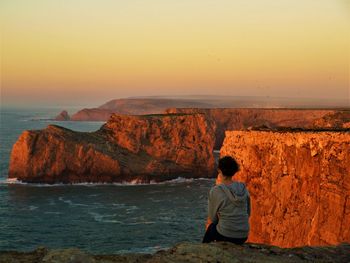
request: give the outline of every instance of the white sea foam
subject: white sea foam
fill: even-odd
[[[120,203],[112,203],[112,205],[118,207],[118,208],[122,208],[126,207],[126,204]]]
[[[212,181],[216,179],[210,178],[187,178],[179,177],[177,178],[161,182],[157,182],[152,180],[148,183],[141,182],[140,180],[124,181],[120,183],[103,183],[105,182],[97,183],[92,183],[88,182],[82,183],[73,183],[69,184],[59,183],[52,184],[42,183],[27,183],[20,180],[17,180],[17,178],[9,178],[4,180],[0,180],[0,184],[13,184],[33,186],[40,187],[54,187],[61,186],[59,187],[66,186],[85,186],[89,187],[100,186],[137,186],[158,185],[171,184],[184,183],[188,183],[196,181]]]
[[[140,209],[136,206],[128,206],[130,207],[126,208],[126,211],[131,211]]]
[[[130,226],[137,225],[147,225],[154,224],[157,222],[151,221],[139,221],[141,222],[136,222],[126,223],[124,224]]]
[[[66,186],[66,184],[60,183],[55,184],[37,183],[30,183],[24,182],[15,178],[6,178],[8,179],[0,180],[0,184],[15,185],[25,185],[29,186],[46,187],[62,186]]]
[[[158,203],[164,201],[163,199],[156,199],[151,197],[147,199],[149,199],[149,200],[155,203]]]
[[[38,209],[38,207],[36,206],[29,206],[29,210],[32,211]]]
[[[25,184],[21,182],[22,181],[17,180],[17,178],[8,178],[3,180],[2,181],[1,179],[0,184]]]
[[[63,202],[71,206],[82,206],[86,207],[90,205],[88,205],[79,203],[75,203],[70,200],[66,200],[62,197],[59,197],[58,199]]]
[[[63,213],[59,212],[54,212],[46,211],[48,212],[44,212],[44,214],[48,214],[59,215]]]
[[[105,215],[93,212],[89,212],[89,214],[93,217],[95,221],[102,223],[108,223],[121,224],[125,224],[121,221],[113,219],[108,219],[110,218],[114,218],[116,215],[117,214]]]

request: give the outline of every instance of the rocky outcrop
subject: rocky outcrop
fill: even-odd
[[[70,119],[70,117],[67,111],[63,110],[61,113],[56,116],[54,120],[59,121],[69,121]]]
[[[345,123],[346,119],[345,117],[350,115],[350,110],[304,109],[275,109],[253,108],[217,108],[207,109],[174,108],[165,110],[168,113],[204,113],[207,117],[209,119],[215,122],[217,127],[215,136],[216,138],[215,149],[220,149],[223,142],[226,130],[232,130],[259,129],[263,128],[267,129],[288,128],[313,129],[326,129],[343,128],[339,123]],[[322,120],[326,117],[326,121]],[[344,124],[344,128],[348,126]]]
[[[209,177],[213,176],[214,162],[212,151],[214,140],[211,136],[215,125],[208,122],[203,114],[181,114],[130,116],[113,114],[105,125],[95,132],[77,132],[57,126],[51,125],[43,130],[24,131],[12,148],[9,172],[9,178],[16,178],[25,182],[38,183],[68,183],[91,182],[117,182],[128,181],[141,182],[162,181],[180,177]]]
[[[327,114],[314,122],[314,126],[318,128],[327,128],[346,129],[350,129],[350,110],[348,111],[340,111],[332,113]]]
[[[107,121],[112,114],[113,114],[113,110],[104,109],[94,108],[85,108],[72,115],[71,118],[72,121]]]
[[[291,132],[239,131],[228,131],[220,155],[222,156],[229,155],[235,157],[241,165],[241,171],[234,177],[238,180],[245,182],[251,194],[252,200],[251,231],[249,237],[249,242],[271,244],[283,247],[290,247],[310,245],[323,245],[336,244],[350,241],[350,132]]]
[[[87,108],[83,109],[72,115],[71,120],[76,121],[107,121],[112,113],[131,115],[158,114],[163,113],[167,108],[172,107],[207,107],[211,104],[193,100],[177,99],[135,98],[134,99],[130,98],[131,99],[118,99],[112,100],[104,104],[97,108]]]
[[[290,263],[299,262],[328,262],[337,263],[350,261],[350,244],[343,244],[338,246],[318,247],[304,247],[289,249],[284,249],[272,246],[257,244],[245,244],[241,246],[223,242],[219,242],[210,244],[199,244],[186,242],[178,244],[172,248],[152,254],[125,254],[103,255],[92,255],[75,248],[61,249],[47,249],[43,247],[37,249],[31,252],[0,252],[0,262],[42,263],[75,263],[79,262],[104,263],[122,262],[129,263],[156,263],[171,262],[176,263],[191,262],[195,263],[200,262],[219,262],[223,263],[242,262],[277,262],[275,263],[286,262]]]

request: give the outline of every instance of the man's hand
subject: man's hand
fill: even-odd
[[[212,222],[210,218],[207,218],[206,227],[206,231],[211,223],[212,225]]]

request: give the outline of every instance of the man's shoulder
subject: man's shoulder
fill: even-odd
[[[219,194],[223,193],[222,187],[220,184],[218,185],[213,186],[210,190],[210,194]]]
[[[220,189],[220,185],[215,185],[211,187],[210,191],[218,191]]]
[[[246,184],[243,182],[239,181],[235,181],[234,184],[239,185],[237,186],[244,189],[245,192],[246,190],[247,195],[250,196],[250,194]]]

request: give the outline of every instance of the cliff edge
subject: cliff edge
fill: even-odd
[[[241,167],[241,171],[235,176],[236,180],[245,182],[250,192],[252,201],[251,230],[248,241],[288,247],[311,245],[327,245],[350,241],[350,132],[299,132],[227,131],[223,146],[220,153],[221,156],[230,155],[237,159]]]

